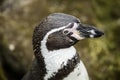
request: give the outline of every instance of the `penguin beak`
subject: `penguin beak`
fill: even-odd
[[[71,23],[71,25],[70,23],[66,29],[64,29],[63,33],[69,37],[73,40],[74,39],[75,40],[79,40],[87,38],[94,38],[101,37],[104,33],[101,31],[92,26],[86,25],[79,23]]]
[[[97,38],[102,36],[103,35],[105,34],[101,31],[92,26],[82,24],[78,24],[78,27],[76,29],[79,33],[81,37],[88,38]]]

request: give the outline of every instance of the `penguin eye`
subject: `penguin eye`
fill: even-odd
[[[68,30],[64,30],[63,32],[66,36],[69,32]]]
[[[67,30],[66,30],[62,32],[64,33],[62,34],[66,34],[65,35],[70,37],[70,36],[74,33]]]

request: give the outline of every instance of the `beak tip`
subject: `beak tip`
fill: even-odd
[[[100,31],[101,32],[99,32],[93,37],[97,38],[100,37],[104,35],[104,33]]]

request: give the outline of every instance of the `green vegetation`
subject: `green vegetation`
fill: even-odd
[[[2,0],[0,3],[0,80],[20,80],[20,79],[29,68],[30,64],[31,65],[33,53],[32,48],[32,41],[31,41],[33,29],[40,21],[42,19],[51,13],[57,12],[61,12],[70,14],[80,18],[81,22],[93,25],[100,29],[104,31],[105,35],[103,37],[95,39],[88,39],[78,42],[80,43],[74,46],[78,49],[77,50],[81,53],[80,55],[86,66],[91,80],[120,80],[120,76],[119,78],[120,72],[120,36],[119,38],[120,32],[120,0],[68,0],[25,0],[27,1],[21,0]]]

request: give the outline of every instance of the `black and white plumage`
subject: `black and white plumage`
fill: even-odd
[[[80,59],[78,54],[76,50],[73,46],[75,43],[82,39],[89,38],[93,38],[102,36],[103,34],[102,32],[98,30],[94,27],[86,25],[81,24],[81,23],[79,19],[71,15],[60,13],[55,13],[50,15],[41,21],[39,25],[35,28],[33,35],[33,48],[35,56],[35,59],[31,69],[25,76],[22,80],[89,80],[88,75],[86,69],[84,65]]]

